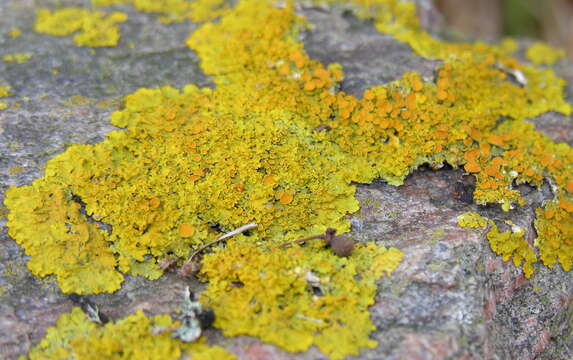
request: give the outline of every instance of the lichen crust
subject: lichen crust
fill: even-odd
[[[198,54],[204,72],[211,76],[216,87],[201,89],[191,84],[183,88],[141,89],[126,97],[124,109],[113,114],[111,123],[123,129],[109,133],[104,141],[95,145],[73,145],[47,163],[45,175],[30,185],[10,188],[6,193],[9,233],[30,255],[29,268],[37,276],[55,275],[61,290],[83,294],[116,291],[127,273],[156,279],[163,274],[157,263],[166,258],[186,259],[193,250],[219,236],[213,229],[226,231],[251,222],[259,224],[255,230],[229,241],[226,248],[205,256],[201,276],[208,284],[202,300],[215,309],[217,324],[228,335],[251,334],[291,351],[302,351],[314,344],[334,359],[357,353],[359,348],[376,346],[368,336],[372,328],[367,309],[374,301],[376,279],[393,271],[403,256],[399,250],[361,243],[349,258],[339,258],[319,243],[278,249],[278,244],[322,233],[330,226],[343,233],[351,229],[347,216],[360,208],[354,196],[356,183],[369,183],[378,177],[397,187],[421,164],[439,165],[447,163],[477,177],[474,199],[480,204],[493,203],[508,211],[525,203],[514,185],[524,183],[540,186],[546,181],[554,185],[555,199],[537,211],[537,241],[529,245],[522,232],[499,232],[493,223],[488,237],[492,249],[522,268],[529,278],[538,258],[549,268],[557,263],[569,271],[573,257],[573,150],[567,144],[557,144],[524,120],[552,110],[569,116],[572,107],[563,99],[564,82],[548,67],[522,64],[512,55],[517,45],[509,40],[497,45],[478,43],[452,43],[435,39],[420,28],[412,2],[353,0],[352,7],[360,17],[373,19],[377,29],[409,44],[421,56],[444,60],[431,80],[408,72],[400,80],[366,89],[361,99],[339,90],[344,73],[340,64],[324,65],[308,56],[298,36],[307,26],[291,1],[243,0],[221,12],[217,1],[206,1],[197,16],[206,22],[190,35],[186,44]],[[99,0],[101,6],[130,3],[137,8],[137,1]],[[478,226],[486,220],[472,219]],[[275,328],[280,319],[283,329]],[[337,344],[327,341],[336,336]]]
[[[48,329],[44,338],[40,343],[31,349],[27,356],[22,356],[18,360],[60,360],[69,359],[80,360],[121,359],[130,360],[134,359],[149,360],[174,360],[189,357],[195,360],[233,360],[237,357],[218,346],[210,346],[204,343],[204,338],[194,343],[186,343],[172,336],[173,332],[181,325],[177,322],[172,320],[169,315],[157,315],[149,318],[140,309],[136,313],[114,322],[110,322],[102,326],[90,321],[80,308],[74,307],[71,312],[61,315],[55,326]]]

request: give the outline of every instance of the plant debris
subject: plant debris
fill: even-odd
[[[288,246],[292,244],[301,244],[311,240],[317,239],[321,239],[331,248],[332,252],[339,256],[343,257],[347,257],[351,254],[354,247],[354,240],[346,236],[336,235],[336,229],[331,228],[327,228],[324,235],[317,235],[309,237],[292,242],[288,242],[281,245],[276,248],[283,248]]]

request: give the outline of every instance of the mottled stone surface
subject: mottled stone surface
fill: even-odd
[[[378,348],[362,352],[360,359],[573,359],[573,304],[573,274],[537,266],[533,279],[525,280],[520,271],[491,252],[482,230],[463,229],[457,226],[457,215],[472,209],[494,219],[509,219],[526,228],[532,239],[533,209],[550,196],[548,189],[540,192],[522,185],[528,205],[513,212],[504,213],[494,206],[480,207],[462,202],[452,196],[457,182],[463,178],[463,171],[450,169],[433,170],[423,167],[409,176],[404,186],[395,188],[382,182],[357,186],[362,209],[351,217],[354,238],[359,241],[373,241],[400,248],[405,254],[404,260],[392,277],[381,279],[377,301],[370,311],[377,329],[371,336],[380,342]],[[73,46],[71,38],[60,38],[32,33],[33,9],[39,6],[53,6],[58,3],[85,5],[82,1],[2,0],[0,4],[0,55],[19,52],[32,53],[31,61],[22,65],[0,62],[0,82],[12,85],[15,95],[5,100],[12,106],[0,113],[0,200],[8,186],[28,184],[41,175],[46,161],[73,143],[97,143],[113,128],[108,122],[108,115],[121,106],[122,96],[142,87],[156,87],[168,84],[178,87],[188,83],[209,87],[209,79],[201,72],[196,55],[184,45],[185,38],[196,26],[188,23],[163,25],[152,15],[133,13],[129,7],[122,7],[131,17],[122,27],[123,40],[117,48],[91,50]],[[309,54],[325,63],[338,62],[344,65],[346,76],[342,89],[359,97],[367,87],[398,79],[404,71],[415,71],[430,79],[439,62],[416,57],[408,46],[375,31],[371,24],[357,19],[346,11],[303,6],[300,10],[315,27],[303,36]],[[26,268],[26,256],[20,247],[8,237],[4,217],[0,217],[0,358],[14,359],[39,341],[59,316],[72,308],[72,302],[60,292],[52,278],[40,279],[33,277]],[[118,293],[88,297],[110,318],[118,319],[140,308],[152,315],[177,309],[185,285],[199,292],[200,282],[168,274],[156,281],[128,277]],[[315,348],[303,354],[293,355],[249,337],[225,338],[218,330],[207,330],[209,342],[223,345],[242,359],[325,359]],[[573,144],[573,121],[550,112],[531,121],[555,140]],[[570,80],[568,99],[573,100],[573,65],[563,61],[558,67],[559,73]],[[21,28],[24,34],[16,40],[5,35],[13,27]]]

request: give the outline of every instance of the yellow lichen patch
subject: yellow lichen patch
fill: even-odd
[[[56,326],[48,329],[45,338],[22,359],[38,360],[61,359],[87,360],[108,359],[139,359],[158,360],[179,359],[183,357],[189,357],[200,360],[231,360],[237,358],[218,346],[210,347],[201,340],[194,343],[185,343],[171,336],[174,330],[179,327],[179,323],[173,321],[169,315],[159,315],[152,317],[147,317],[141,310],[114,323],[108,323],[101,327],[90,321],[80,309],[76,307],[70,313],[64,314],[58,319]]]
[[[544,43],[540,42],[536,42],[527,49],[525,55],[533,64],[538,65],[553,65],[557,61],[561,59],[565,58],[565,54],[564,50],[555,48]]]
[[[228,3],[224,0],[196,0],[192,1],[186,0],[90,0],[93,7],[106,7],[111,5],[126,4],[132,5],[139,11],[144,12],[161,14],[160,20],[165,23],[178,22],[189,19],[195,22],[202,22],[209,21],[224,14],[229,10]]]
[[[4,85],[0,86],[0,98],[7,97],[11,96],[12,95],[11,88],[9,85]]]
[[[551,110],[568,113],[571,107],[563,101],[563,81],[548,70],[526,67],[510,57],[508,47],[440,43],[415,27],[412,3],[397,3],[376,16],[376,22],[399,38],[408,40],[417,51],[445,58],[434,79],[423,80],[419,74],[407,73],[398,81],[366,90],[361,100],[336,89],[344,74],[339,64],[326,67],[307,56],[297,34],[305,25],[290,2],[281,6],[266,0],[243,0],[218,20],[201,26],[186,42],[198,54],[204,71],[213,78],[215,89],[199,89],[191,84],[183,88],[141,89],[126,98],[124,110],[112,114],[112,124],[126,129],[110,133],[103,142],[94,146],[73,146],[47,163],[45,177],[28,186],[10,189],[7,194],[10,234],[31,255],[30,268],[35,275],[55,274],[63,291],[90,292],[113,291],[119,287],[123,273],[157,278],[161,272],[156,263],[169,256],[187,258],[190,252],[217,237],[209,228],[217,224],[224,232],[253,221],[258,224],[246,245],[242,243],[205,258],[230,268],[247,248],[254,258],[250,267],[226,269],[231,273],[245,270],[245,283],[260,281],[261,273],[265,274],[268,306],[273,306],[275,292],[288,292],[277,275],[263,270],[273,245],[321,233],[329,226],[343,233],[351,228],[346,216],[358,209],[353,182],[367,183],[378,177],[393,185],[401,185],[407,175],[422,164],[448,163],[477,175],[475,198],[478,203],[499,203],[505,210],[524,203],[514,185],[522,182],[541,185],[546,178],[557,187],[560,210],[568,214],[567,184],[573,180],[571,147],[553,142],[523,120]],[[344,315],[345,322],[332,325],[341,332],[365,326],[356,332],[359,340],[346,336],[341,352],[328,346],[319,335],[329,331],[319,326],[333,321],[310,310],[301,316],[321,320],[310,324],[296,335],[299,345],[289,345],[275,336],[274,322],[257,325],[256,334],[291,349],[313,343],[334,356],[355,352],[358,347],[370,345],[364,334],[370,332],[366,313]],[[347,260],[336,258],[318,245],[285,250],[276,265],[281,275],[301,266],[331,275],[331,268],[360,256],[362,249]],[[524,272],[529,276],[534,253],[520,234],[491,233],[492,248],[518,264],[525,260]],[[364,296],[361,280],[351,284],[342,277],[333,284],[358,291],[344,295],[343,300],[364,309],[371,296]],[[567,246],[568,236],[552,239],[550,230],[541,229],[547,239],[539,242],[539,249],[554,255],[554,240]],[[210,291],[219,293],[224,274],[204,270]],[[232,317],[243,315],[232,310],[217,323],[227,331],[243,331],[244,324],[234,328]],[[222,294],[216,305],[218,317],[224,307],[250,303],[246,299],[229,298]],[[98,229],[97,221],[110,225],[111,234]],[[232,294],[252,296],[251,287]],[[365,261],[377,269],[385,269],[381,263]],[[556,255],[564,265],[568,259],[560,253]],[[68,247],[78,251],[63,252]]]
[[[557,260],[565,271],[569,271],[573,263],[573,197],[567,197],[566,200],[550,202],[545,209],[536,209],[537,218],[535,222],[535,226],[538,233],[536,244],[540,251],[540,258],[546,266],[553,267]]]
[[[63,292],[89,293],[113,291],[119,287],[123,278],[115,269],[117,261],[107,243],[107,234],[96,225],[88,222],[80,212],[80,204],[72,200],[72,196],[69,190],[47,182],[43,179],[37,179],[32,186],[8,189],[5,204],[11,211],[8,215],[8,220],[11,224],[9,232],[24,248],[27,255],[31,257],[28,267],[33,274],[42,277],[55,273],[59,285]],[[27,218],[26,222],[17,221],[20,217]]]
[[[8,62],[13,62],[17,64],[23,64],[29,61],[29,60],[32,56],[31,54],[27,53],[16,53],[12,54],[8,54],[2,57],[3,61]]]
[[[22,34],[22,33],[21,29],[17,28],[13,28],[8,32],[8,36],[13,39],[15,39],[21,36]]]
[[[533,273],[533,264],[538,261],[533,249],[524,237],[525,233],[524,229],[518,226],[512,226],[512,230],[504,232],[499,232],[498,227],[493,223],[491,229],[488,233],[487,237],[490,243],[492,250],[497,254],[502,255],[504,261],[508,261],[511,256],[515,266],[519,266],[523,263],[523,273],[526,278],[530,278]]]
[[[458,216],[458,222],[459,226],[463,227],[476,228],[482,228],[486,227],[488,223],[488,219],[481,216],[475,212],[466,212]]]
[[[489,241],[492,250],[497,254],[503,256],[503,260],[508,261],[511,257],[515,266],[520,266],[523,262],[523,273],[526,278],[530,278],[534,271],[533,264],[537,262],[537,257],[533,248],[525,238],[525,232],[523,228],[508,221],[506,223],[511,226],[511,230],[504,232],[500,232],[494,221],[485,218],[474,212],[467,212],[458,216],[458,223],[461,227],[480,228],[490,227],[489,231],[486,235]]]
[[[78,46],[102,47],[109,46],[115,46],[119,42],[120,36],[120,30],[118,24],[127,20],[127,14],[120,12],[114,12],[109,14],[99,11],[91,11],[81,8],[70,7],[54,11],[43,9],[38,11],[34,28],[35,32],[59,36],[66,36],[76,32],[78,33],[74,35],[74,43]]]
[[[215,326],[220,327],[227,336],[251,335],[293,352],[303,351],[314,345],[333,359],[339,359],[351,354],[357,355],[362,347],[376,347],[376,342],[369,338],[369,334],[375,327],[369,319],[368,307],[373,304],[376,290],[375,282],[380,276],[390,275],[402,259],[403,254],[395,249],[389,249],[369,243],[365,245],[360,244],[347,259],[335,255],[320,243],[309,244],[303,248],[294,247],[283,250],[274,248],[267,249],[259,247],[247,237],[228,243],[227,248],[205,256],[201,273],[209,283],[206,290],[202,295],[202,301],[212,307],[216,314]]]
[[[16,175],[23,171],[24,169],[21,165],[17,165],[12,167],[8,171],[10,175]]]

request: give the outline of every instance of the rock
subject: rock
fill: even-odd
[[[376,349],[364,350],[357,359],[573,359],[573,303],[573,274],[564,272],[558,265],[552,269],[537,265],[535,275],[527,281],[518,269],[491,252],[483,230],[462,229],[457,224],[457,215],[478,207],[456,199],[452,194],[464,171],[445,168],[438,170],[422,167],[410,175],[402,187],[394,187],[382,182],[358,186],[357,196],[362,209],[351,218],[354,240],[372,241],[401,249],[406,257],[393,276],[380,280],[376,304],[371,307],[371,316],[377,328],[370,336],[380,342]],[[35,10],[33,1],[5,0],[0,3],[0,45],[5,53],[29,53],[33,56],[27,64],[0,63],[0,83],[10,83],[15,96],[6,100],[11,106],[0,114],[0,200],[9,186],[27,184],[41,176],[46,161],[62,151],[71,143],[97,143],[114,127],[109,124],[109,115],[121,106],[122,97],[141,87],[156,87],[169,84],[179,88],[191,82],[200,86],[212,86],[200,69],[197,57],[183,42],[196,26],[188,23],[163,25],[153,15],[137,13],[125,6],[130,18],[122,27],[123,40],[118,47],[93,50],[73,46],[72,40],[33,33],[30,13]],[[372,25],[344,11],[302,5],[299,10],[314,26],[303,38],[308,54],[324,63],[339,62],[344,66],[346,76],[341,89],[359,97],[367,87],[398,79],[405,71],[414,71],[430,78],[440,62],[419,57],[406,45],[375,30]],[[28,273],[24,251],[8,237],[5,217],[0,217],[0,352],[5,359],[14,359],[39,342],[60,315],[75,306],[70,299],[60,292],[53,278],[39,279]],[[122,289],[116,293],[88,296],[102,312],[114,320],[141,309],[150,314],[168,313],[178,308],[185,286],[199,292],[203,284],[168,273],[156,281],[127,277]],[[225,338],[215,329],[206,332],[210,343],[220,344],[244,359],[316,359],[325,357],[314,348],[305,353],[294,355],[250,337]],[[528,205],[506,214],[494,206],[483,209],[490,218],[509,220],[524,227],[532,235],[533,210],[547,197],[543,192],[531,191],[526,197]],[[555,140],[573,144],[573,122],[556,113],[546,113],[531,121]],[[573,99],[573,64],[563,62],[556,70],[568,80],[568,101]],[[13,27],[21,28],[24,34],[15,40],[4,35]],[[127,46],[131,43],[138,44],[133,50]]]

